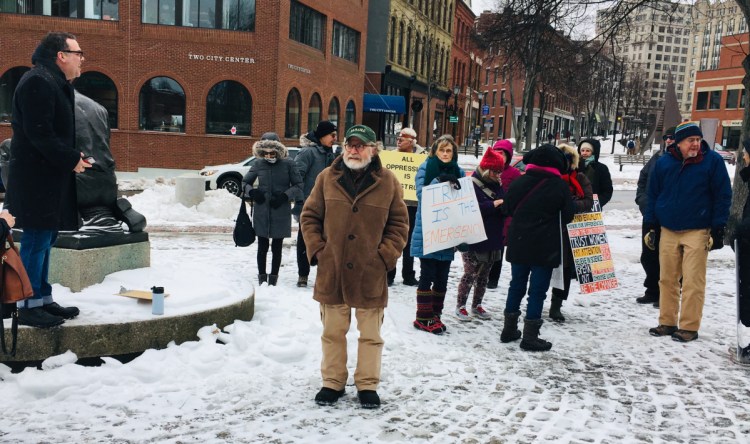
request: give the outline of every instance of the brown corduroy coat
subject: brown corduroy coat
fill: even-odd
[[[354,191],[345,176],[345,166],[340,156],[319,175],[301,213],[300,224],[310,262],[318,266],[313,296],[316,301],[326,304],[345,304],[354,308],[375,308],[386,307],[388,299],[387,282],[387,271],[394,268],[407,240],[409,224],[407,211],[401,187],[395,176],[381,165],[379,158],[376,154],[366,172],[359,192]]]

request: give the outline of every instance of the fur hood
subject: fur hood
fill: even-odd
[[[315,146],[320,145],[320,143],[318,139],[314,136],[313,132],[309,132],[300,136],[299,143],[301,148],[303,148],[309,146]]]
[[[277,151],[277,159],[283,159],[287,157],[287,150],[285,146],[279,142],[271,140],[262,140],[255,143],[252,149],[253,155],[257,158],[262,158],[259,154],[259,150],[267,150],[271,149]]]
[[[557,146],[569,160],[569,164],[574,168],[578,168],[580,157],[580,155],[578,151],[575,146],[570,145],[566,144],[561,144]]]

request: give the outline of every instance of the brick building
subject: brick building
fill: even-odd
[[[74,33],[85,53],[81,78],[76,81],[76,88],[109,109],[112,131],[111,146],[118,170],[132,171],[140,167],[197,169],[205,165],[239,161],[249,155],[252,143],[265,131],[276,131],[288,147],[298,145],[299,137],[324,118],[338,122],[342,130],[361,120],[365,69],[363,36],[367,34],[368,1],[331,0],[326,2],[299,1],[279,2],[265,0],[226,2],[214,0],[135,0],[128,2],[114,0],[0,1],[0,140],[11,137],[11,99],[19,78],[31,65],[31,55],[43,35],[52,29]]]

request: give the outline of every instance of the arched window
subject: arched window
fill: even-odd
[[[168,77],[154,77],[145,83],[140,90],[139,99],[139,129],[151,131],[185,132],[185,106],[186,102],[184,90],[178,82]]]
[[[410,26],[407,31],[406,46],[406,61],[405,66],[408,68],[412,68],[413,64],[412,55],[412,29]]]
[[[399,25],[398,40],[398,45],[397,52],[398,50],[397,59],[397,63],[401,65],[403,64],[404,46],[404,23],[400,21]]]
[[[118,128],[118,91],[113,81],[106,75],[101,72],[84,72],[74,83],[75,89],[82,94],[90,98],[106,109],[108,114],[108,122],[110,128]]]
[[[322,104],[320,96],[316,92],[311,97],[308,109],[308,129],[311,131],[316,128],[321,119]]]
[[[208,93],[206,101],[206,134],[215,134],[249,136],[251,132],[252,112],[252,99],[250,94],[244,86],[236,81],[227,80],[215,84]]]
[[[347,104],[346,110],[345,123],[345,128],[344,133],[351,127],[355,125],[356,113],[356,107],[353,101],[351,99]]]
[[[340,111],[340,107],[338,99],[334,96],[329,103],[328,112],[328,120],[335,124],[338,128],[340,116],[339,115]]]
[[[396,61],[395,52],[396,30],[396,21],[395,17],[391,17],[390,35],[390,39],[389,52],[390,50],[389,59],[391,61]]]
[[[288,94],[286,104],[285,130],[284,134],[285,138],[298,138],[300,135],[300,124],[301,102],[301,98],[299,93],[296,88],[292,88]]]
[[[12,100],[15,90],[22,75],[27,72],[31,68],[23,66],[19,66],[10,69],[4,73],[0,79],[0,123],[10,123],[12,115]]]

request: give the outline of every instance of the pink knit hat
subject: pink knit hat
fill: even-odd
[[[494,150],[501,150],[506,151],[512,158],[513,150],[513,146],[511,142],[506,139],[502,139],[495,142],[492,148]]]

